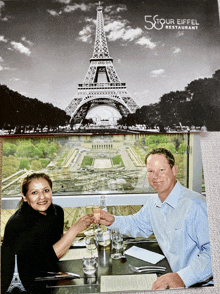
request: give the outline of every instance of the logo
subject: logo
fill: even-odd
[[[175,30],[196,30],[199,28],[199,24],[197,20],[195,19],[171,19],[159,18],[159,15],[155,15],[153,16],[149,15],[145,15],[145,21],[146,23],[145,28],[148,30],[156,29],[157,30],[168,29]]]

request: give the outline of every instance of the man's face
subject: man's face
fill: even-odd
[[[147,162],[147,171],[148,181],[151,186],[158,194],[162,202],[165,200],[172,190],[176,183],[177,166],[173,166],[173,168],[171,168],[164,154],[153,154],[148,157]]]

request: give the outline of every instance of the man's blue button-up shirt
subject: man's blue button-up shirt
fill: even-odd
[[[208,224],[207,207],[203,196],[184,187],[177,181],[175,187],[163,203],[157,195],[148,197],[146,203],[138,213],[128,216],[115,216],[115,222],[108,228],[118,227],[121,233],[135,237],[149,237],[153,232],[157,240],[161,249],[168,260],[173,272],[177,272],[184,282],[186,287],[188,287],[196,283],[202,282],[208,279],[212,276],[212,269],[210,245]]]

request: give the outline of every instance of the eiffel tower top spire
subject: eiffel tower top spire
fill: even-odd
[[[108,59],[112,60],[112,58],[110,56],[108,49],[106,37],[104,29],[104,25],[103,12],[102,14],[103,7],[101,6],[101,2],[99,1],[97,9],[97,17],[96,32],[94,49],[93,56],[90,60],[104,59],[110,60]]]

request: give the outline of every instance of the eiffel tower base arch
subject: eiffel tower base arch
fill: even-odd
[[[72,115],[70,123],[71,125],[78,124],[83,121],[86,117],[89,111],[100,106],[112,107],[113,108],[119,112],[122,118],[127,116],[130,112],[124,105],[119,102],[113,100],[109,98],[99,98],[88,101],[87,103],[85,103],[80,107],[79,107],[77,111]]]

